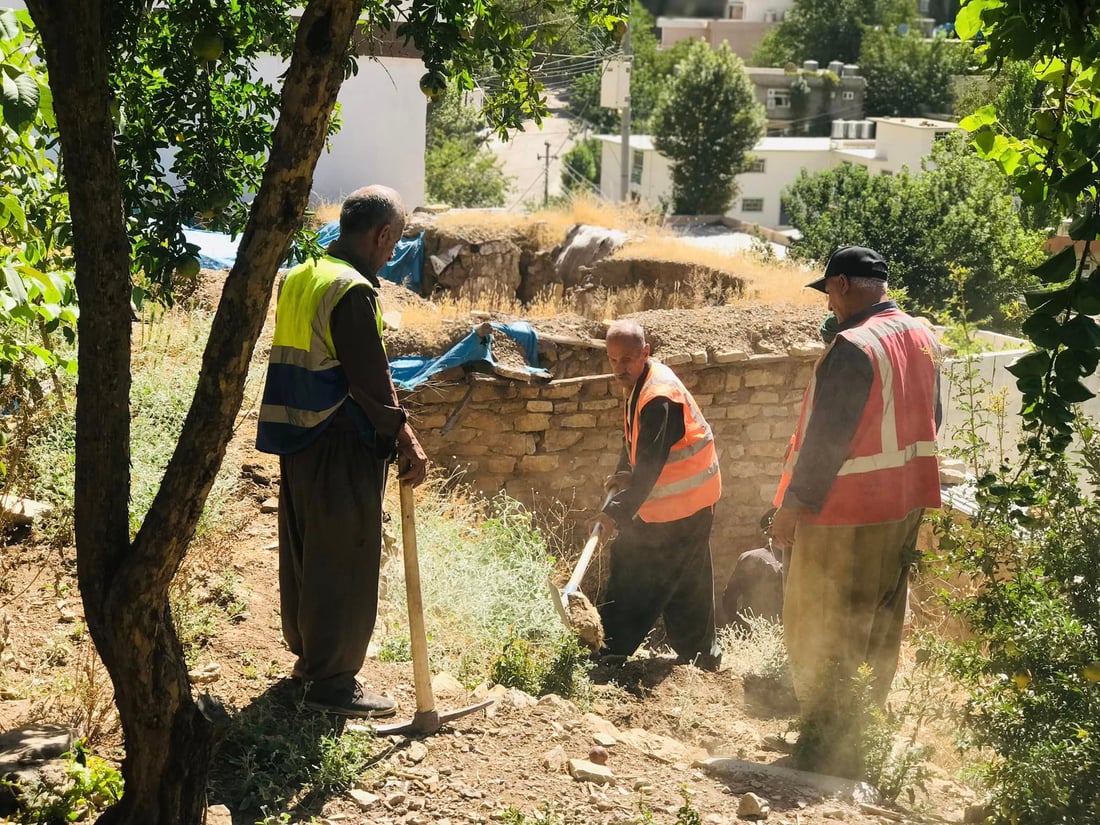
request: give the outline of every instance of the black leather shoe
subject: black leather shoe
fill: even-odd
[[[338,715],[363,718],[371,718],[393,716],[396,712],[396,703],[391,698],[367,693],[357,683],[354,688],[338,689],[311,687],[305,695],[304,705],[313,710]]]

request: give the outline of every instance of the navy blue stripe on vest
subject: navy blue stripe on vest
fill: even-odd
[[[329,409],[347,397],[349,389],[347,380],[342,367],[337,366],[324,370],[314,371],[290,364],[269,364],[262,404],[284,406],[302,410],[321,411]]]
[[[262,452],[279,455],[289,455],[303,450],[317,440],[334,418],[330,417],[316,427],[306,429],[290,424],[270,422],[264,422],[263,426],[258,427],[256,443],[257,449]]]

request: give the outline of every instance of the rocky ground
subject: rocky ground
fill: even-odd
[[[493,705],[445,726],[432,736],[389,736],[376,743],[376,761],[350,791],[311,797],[302,803],[298,818],[353,825],[450,825],[504,821],[512,808],[534,820],[550,811],[563,823],[695,822],[680,811],[686,799],[707,825],[748,821],[758,805],[766,806],[768,823],[798,824],[961,821],[964,808],[976,794],[933,763],[928,788],[902,809],[877,807],[845,785],[829,786],[781,772],[789,758],[773,748],[770,740],[787,732],[791,720],[748,701],[730,655],[723,671],[711,674],[646,649],[633,661],[594,669],[592,695],[577,704],[554,696],[535,697],[486,684],[469,693],[445,673],[435,676],[437,708],[444,713],[491,697]],[[88,655],[74,583],[71,550],[55,555],[29,546],[4,550],[14,590],[1,601],[8,621],[0,711],[0,731],[32,720],[62,722],[101,713],[97,751],[112,758],[121,755],[102,672],[80,662]],[[239,573],[245,611],[218,625],[195,667],[196,690],[208,691],[239,717],[281,718],[278,726],[303,723],[285,679],[292,658],[281,642],[277,604],[276,514],[272,511],[273,467],[238,436],[229,459],[245,465],[231,536],[216,549],[220,561]],[[399,705],[398,720],[411,718],[415,702],[410,664],[384,664],[374,650],[360,676],[370,689],[395,696]],[[224,759],[216,768],[211,803],[223,823],[256,820],[219,791],[243,766]],[[781,770],[770,775],[742,765],[729,775],[720,775],[708,760],[723,756]],[[74,670],[86,675],[66,694],[46,700],[51,682],[70,678]],[[606,766],[589,764],[595,746],[606,750]],[[263,717],[274,702],[282,716]]]
[[[747,702],[732,650],[725,671],[708,673],[646,649],[634,661],[594,670],[592,695],[577,703],[550,696],[538,698],[486,684],[469,693],[444,674],[436,679],[438,708],[443,712],[492,697],[493,704],[426,737],[390,737],[377,741],[375,760],[351,791],[318,795],[301,801],[288,820],[369,825],[455,825],[517,820],[510,808],[523,813],[531,823],[730,823],[758,818],[786,825],[895,822],[958,822],[976,794],[954,778],[951,758],[929,765],[929,785],[902,808],[883,809],[853,796],[849,787],[782,772],[789,758],[769,743],[789,730],[791,719]],[[278,610],[275,495],[278,463],[252,450],[253,428],[241,426],[230,448],[226,466],[243,467],[239,488],[218,538],[192,557],[186,576],[200,588],[180,598],[206,598],[220,586],[214,570],[232,571],[241,607],[205,631],[209,640],[195,666],[196,688],[218,698],[238,718],[277,719],[276,728],[304,724],[284,679],[293,660],[281,640]],[[55,549],[24,534],[12,535],[0,558],[0,654],[0,732],[33,720],[69,724],[78,721],[101,755],[117,760],[122,749],[106,676],[94,657],[83,625],[72,548]],[[696,310],[656,311],[639,315],[658,353],[700,348],[773,352],[815,339],[824,307],[737,305]],[[391,354],[434,354],[470,330],[472,318],[400,329],[389,337]],[[409,718],[415,707],[411,665],[380,662],[375,648],[360,677],[373,689],[396,697],[400,718]],[[257,817],[218,789],[247,767],[224,759],[216,765],[212,805],[211,821],[245,823]],[[544,333],[600,338],[599,322],[560,316],[533,322]],[[420,297],[388,285],[382,291],[386,308],[428,318],[435,310]],[[217,294],[218,274],[209,274],[191,300],[208,306]],[[708,760],[718,757],[749,761],[772,771],[741,765],[725,776]]]

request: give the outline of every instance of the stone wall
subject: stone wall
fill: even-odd
[[[575,522],[582,523],[602,501],[602,483],[616,466],[622,443],[622,393],[607,374],[600,342],[565,347],[551,340],[541,343],[546,364],[558,378],[546,384],[530,385],[474,374],[420,388],[405,401],[414,414],[413,422],[431,460],[451,470],[464,473],[466,483],[489,495],[503,491],[541,513],[560,501]],[[790,437],[794,431],[803,394],[820,348],[809,348],[782,355],[753,355],[743,352],[664,356],[694,395],[715,432],[725,489],[716,513],[713,541],[717,584],[722,589],[740,552],[760,545],[759,519],[770,505]]]

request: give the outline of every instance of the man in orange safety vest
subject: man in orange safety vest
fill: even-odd
[[[601,617],[607,639],[605,653],[628,656],[636,650],[659,618],[663,618],[668,642],[682,660],[713,671],[721,664],[721,653],[715,637],[713,575],[709,542],[715,505],[721,494],[721,478],[713,434],[694,398],[670,368],[648,358],[650,350],[639,324],[622,319],[612,324],[606,336],[607,356],[615,378],[624,391],[624,442],[617,471],[608,481],[608,488],[618,488],[597,517],[606,535],[618,533],[610,546],[610,572]]]
[[[822,278],[807,286],[825,292],[838,324],[836,336],[816,365],[803,401],[799,422],[774,501],[773,540],[787,551],[788,575],[784,595],[784,632],[802,718],[799,752],[805,767],[851,775],[862,772],[852,704],[858,671],[865,665],[872,669],[866,687],[871,702],[884,705],[896,669],[907,596],[908,569],[915,557],[917,534],[924,510],[940,506],[937,437],[940,416],[938,367],[939,349],[928,329],[887,299],[887,264],[875,250],[850,245],[832,253]]]

